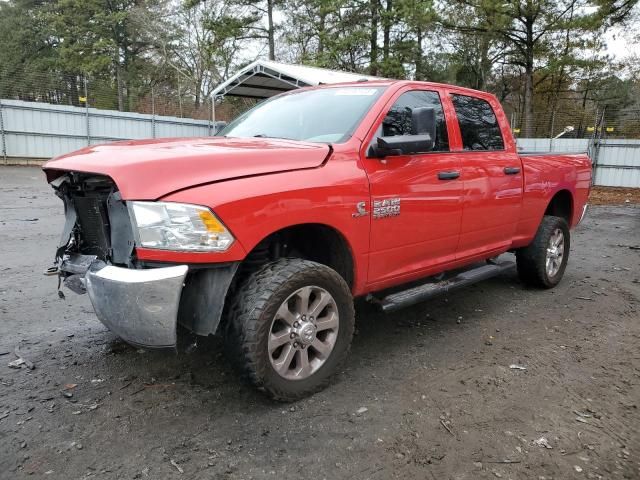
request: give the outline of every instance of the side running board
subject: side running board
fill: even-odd
[[[385,312],[397,310],[411,305],[425,301],[434,297],[493,277],[503,273],[511,271],[515,269],[515,262],[511,261],[500,261],[502,262],[490,263],[464,271],[444,280],[428,282],[402,291],[390,294],[380,299],[373,299]]]

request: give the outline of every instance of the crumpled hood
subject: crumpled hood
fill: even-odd
[[[108,176],[114,180],[124,200],[155,200],[176,191],[198,185],[236,178],[318,167],[324,163],[331,150],[329,145],[268,138],[239,138],[206,137],[202,138],[180,138],[149,140],[136,140],[91,146],[50,160],[43,167],[50,182],[62,171],[68,171],[92,173]]]

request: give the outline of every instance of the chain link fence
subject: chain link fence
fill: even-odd
[[[230,97],[219,100],[213,106],[211,97],[203,93],[194,95],[195,87],[186,82],[152,81],[131,85],[113,79],[78,75],[31,73],[14,75],[0,66],[0,99],[25,101],[109,110],[204,120],[229,121],[255,104],[255,100]]]
[[[552,111],[539,111],[534,113],[534,119],[529,130],[525,127],[524,119],[520,113],[511,113],[509,116],[512,130],[516,138],[565,138],[584,139],[588,138],[605,139],[640,139],[640,109],[634,108],[621,109],[605,108],[600,109],[591,107],[582,109]]]

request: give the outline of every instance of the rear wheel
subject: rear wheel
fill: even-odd
[[[323,388],[328,384],[330,377],[347,355],[354,329],[354,313],[353,302],[349,288],[340,275],[329,267],[310,261],[298,259],[281,259],[264,266],[248,279],[236,294],[231,308],[226,340],[235,352],[233,356],[253,384],[263,390],[274,399],[292,401],[309,395]]]
[[[525,284],[542,288],[552,288],[560,282],[565,271],[569,255],[570,245],[570,231],[567,223],[563,218],[554,216],[544,216],[534,239],[530,245],[517,251],[516,256],[519,277]]]

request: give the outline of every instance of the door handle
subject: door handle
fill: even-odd
[[[451,180],[459,178],[461,172],[457,171],[443,171],[438,173],[438,179],[443,180]]]
[[[515,175],[521,172],[519,167],[505,167],[504,170],[503,170],[506,175]]]

